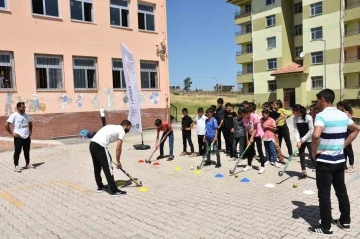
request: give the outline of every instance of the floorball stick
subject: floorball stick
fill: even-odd
[[[158,147],[156,147],[150,156],[148,160],[145,160],[145,162],[150,164],[152,161],[151,160],[155,152],[157,151]],[[161,140],[159,146],[159,148],[161,144],[166,138],[170,132],[168,132]]]
[[[214,143],[210,143],[212,144],[207,148],[205,155],[204,155],[202,160],[199,166],[197,166],[198,171],[202,166],[204,162],[207,157],[207,156],[210,152],[212,148]]]
[[[130,178],[130,180],[134,182],[136,185],[140,187],[141,185],[142,187],[142,183],[140,180],[139,183],[136,181],[138,180],[136,180],[124,170],[125,169],[120,168],[121,171]],[[111,162],[115,165],[116,165],[113,161]]]
[[[289,158],[284,168],[282,169],[284,170],[279,171],[278,174],[280,177],[283,176],[284,173],[289,165],[291,161],[298,151],[299,150],[295,150],[291,156]]]
[[[242,153],[237,160],[237,162],[236,162],[234,167],[232,171],[230,168],[230,171],[229,171],[231,175],[234,174],[235,171],[239,163],[247,150],[251,144],[250,142]]]

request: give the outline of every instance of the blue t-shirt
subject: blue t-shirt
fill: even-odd
[[[206,123],[206,128],[205,128],[206,130],[205,137],[212,140],[213,139],[215,138],[216,131],[218,127],[218,124],[215,118],[211,118],[210,121],[208,118],[205,123]]]

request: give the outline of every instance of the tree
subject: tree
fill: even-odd
[[[184,91],[188,92],[190,90],[192,83],[191,79],[192,78],[188,77],[184,80]]]

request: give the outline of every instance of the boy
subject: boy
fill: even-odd
[[[215,112],[218,117],[219,121],[217,121],[218,125],[218,132],[217,136],[218,146],[218,150],[220,151],[222,150],[221,141],[221,133],[223,133],[223,129],[224,119],[225,108],[223,106],[224,102],[222,98],[218,98],[217,102],[218,106],[218,107]]]
[[[155,120],[155,125],[157,128],[157,134],[155,146],[156,150],[159,146],[160,148],[160,154],[157,158],[157,159],[161,159],[164,158],[164,144],[167,137],[169,138],[169,153],[170,155],[168,159],[166,160],[169,161],[174,160],[173,149],[174,140],[173,129],[171,125],[167,122],[163,122],[159,119]],[[160,142],[160,146],[159,143],[159,135],[160,131],[164,131],[163,132]]]
[[[226,106],[226,110],[224,114],[224,129],[223,131],[226,144],[226,154],[232,158],[233,160],[234,156],[235,158],[233,149],[234,133],[234,118],[238,116],[237,115],[233,110],[233,105],[229,103],[227,103]]]
[[[203,115],[204,112],[203,108],[198,108],[198,115],[193,123],[193,125],[197,125],[197,132],[199,151],[199,156],[203,156],[205,153],[204,147],[205,145],[203,141],[205,134],[205,122],[207,118],[207,117]]]
[[[221,167],[220,156],[218,149],[218,145],[216,144],[218,131],[218,126],[217,122],[213,117],[213,111],[211,108],[206,111],[207,116],[205,132],[205,136],[203,139],[204,142],[206,142],[208,148],[211,144],[213,144],[213,148],[216,154],[217,159],[216,168],[220,168]],[[204,166],[212,165],[211,164],[210,153],[208,153],[206,162],[205,162]]]
[[[238,112],[237,117],[234,117],[233,119],[234,129],[234,133],[233,148],[234,154],[233,152],[234,157],[238,157],[243,153],[245,144],[245,130],[243,124],[243,117],[241,111],[241,109],[239,109]],[[239,144],[239,156],[238,156],[237,155],[237,144]]]
[[[181,131],[182,129],[183,148],[183,152],[179,155],[182,156],[187,155],[187,143],[188,141],[191,151],[191,155],[190,153],[189,157],[193,157],[195,156],[193,142],[192,144],[191,133],[191,129],[193,125],[193,121],[189,115],[188,117],[188,110],[187,108],[183,108],[182,111],[183,116],[185,116],[182,119],[182,124]]]

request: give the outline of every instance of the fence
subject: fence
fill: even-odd
[[[174,94],[179,95],[190,95],[188,96],[197,95],[204,95],[217,96],[215,95],[222,96],[231,96],[236,97],[236,96],[244,93],[241,91],[190,91],[188,92],[177,92]]]

